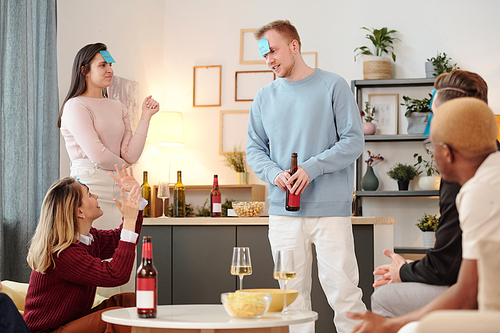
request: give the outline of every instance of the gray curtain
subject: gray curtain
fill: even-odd
[[[34,233],[42,202],[47,189],[59,176],[59,132],[56,126],[58,116],[56,24],[56,0],[0,0],[0,169],[0,214],[1,218],[0,231],[0,278],[25,282],[29,281],[30,269],[26,261],[29,242]]]

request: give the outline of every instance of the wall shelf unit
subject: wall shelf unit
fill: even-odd
[[[404,87],[408,88],[415,87],[432,87],[435,80],[434,78],[417,78],[415,79],[400,79],[378,80],[355,80],[351,81],[351,88],[357,102],[359,109],[363,110],[363,105],[362,90],[366,88],[400,88]],[[355,176],[356,184],[356,198],[354,210],[356,216],[362,216],[362,198],[371,197],[430,197],[439,195],[439,191],[363,191],[361,186],[363,166],[363,156],[359,157],[356,162],[356,172]],[[365,136],[365,142],[417,142],[426,139],[422,135],[402,134],[396,134],[392,135],[371,135]]]

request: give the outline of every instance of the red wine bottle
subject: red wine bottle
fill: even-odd
[[[157,271],[153,264],[151,236],[143,236],[142,263],[137,272],[136,301],[136,305],[139,318],[156,318],[157,308]]]
[[[213,187],[210,193],[210,216],[213,217],[221,217],[221,193],[219,189],[218,180],[218,175],[214,175],[213,183]]]
[[[286,195],[285,208],[288,211],[299,211],[300,209],[300,194],[295,195],[295,194],[290,193],[290,192],[287,187],[286,191]],[[297,153],[292,153],[291,161],[290,174],[292,175],[296,173],[298,169],[297,160]]]

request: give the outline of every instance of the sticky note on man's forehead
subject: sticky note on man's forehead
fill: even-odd
[[[270,50],[270,49],[268,40],[265,38],[263,38],[258,41],[259,53],[259,55],[262,57],[271,51]]]
[[[115,63],[115,61],[111,55],[110,55],[109,51],[100,51],[100,53],[103,57],[106,62],[109,63]]]

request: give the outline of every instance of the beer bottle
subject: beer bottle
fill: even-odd
[[[150,236],[143,236],[142,263],[137,272],[136,295],[136,305],[139,318],[156,318],[157,306],[157,271],[153,264],[152,253],[152,245]]]
[[[221,217],[222,210],[221,209],[221,193],[219,189],[218,180],[218,175],[214,175],[213,183],[213,187],[210,193],[210,216],[213,217]]]
[[[300,209],[300,194],[296,195],[289,192],[288,187],[286,190],[286,194],[285,209],[288,211],[299,211]],[[297,160],[297,153],[292,153],[290,172],[291,176],[292,175],[296,173],[298,169]]]

